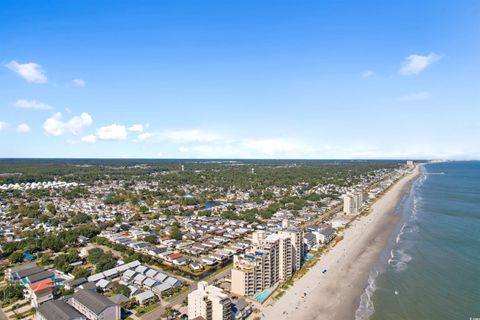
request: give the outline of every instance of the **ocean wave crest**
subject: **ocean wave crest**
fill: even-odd
[[[368,280],[368,284],[360,298],[360,303],[358,308],[355,313],[355,320],[367,320],[373,315],[375,310],[372,298],[374,293],[376,289],[376,285],[375,283],[376,279],[379,274],[379,270],[375,269],[370,273]]]

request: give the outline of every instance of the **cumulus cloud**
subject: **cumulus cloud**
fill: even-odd
[[[75,135],[79,135],[84,127],[91,125],[93,121],[92,117],[87,113],[83,113],[79,116],[75,116],[71,118],[67,121],[64,121],[61,113],[57,111],[53,116],[49,118],[44,122],[43,127],[47,135],[57,136],[61,136],[65,133],[71,133]]]
[[[8,125],[6,122],[2,121],[0,121],[0,130],[6,129]]]
[[[48,110],[52,109],[52,106],[49,105],[35,100],[20,99],[16,101],[15,106],[19,108],[31,109]]]
[[[433,63],[439,60],[442,57],[434,53],[430,53],[429,55],[421,56],[423,55],[413,54],[405,58],[399,71],[400,75],[415,75],[420,73]]]
[[[80,138],[81,142],[87,143],[91,143],[89,144],[95,143],[97,139],[95,135],[93,134],[89,134],[91,135],[87,135]]]
[[[400,101],[420,101],[429,99],[431,97],[430,93],[426,91],[421,91],[423,92],[417,92],[411,93],[404,95],[398,97],[397,100]]]
[[[374,75],[374,72],[370,70],[366,70],[368,71],[364,71],[361,75],[361,78],[364,79],[365,79],[369,78]]]
[[[97,135],[98,139],[105,140],[123,140],[127,138],[127,130],[125,126],[124,125],[112,124],[112,125],[101,127],[97,130]]]
[[[142,124],[134,124],[128,128],[129,131],[134,132],[143,132],[144,128]]]
[[[46,73],[40,65],[36,63],[31,62],[22,64],[14,60],[4,65],[9,69],[13,71],[23,78],[28,82],[33,83],[47,83],[48,79]]]
[[[84,87],[86,86],[86,82],[84,80],[80,79],[73,79],[72,82],[74,86],[79,87]]]
[[[29,125],[25,123],[21,123],[23,124],[18,125],[16,129],[17,132],[22,133],[26,133],[30,132],[31,129]]]
[[[159,136],[164,140],[168,140],[174,143],[199,142],[210,142],[221,139],[216,134],[195,129],[190,130],[170,130],[162,132]]]

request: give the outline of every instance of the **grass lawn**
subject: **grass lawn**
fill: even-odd
[[[139,316],[140,316],[152,311],[153,310],[157,308],[157,307],[161,305],[159,303],[155,303],[147,306],[140,306],[136,308],[135,307],[136,315]]]

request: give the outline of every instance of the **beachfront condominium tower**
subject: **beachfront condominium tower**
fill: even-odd
[[[231,300],[221,289],[212,285],[208,285],[208,283],[204,281],[200,281],[196,290],[192,291],[188,296],[188,319],[194,319],[201,317],[206,320],[231,320]]]
[[[231,273],[231,292],[238,295],[245,296],[253,296],[274,285],[279,281],[278,266],[278,258],[277,254],[278,248],[278,241],[277,243],[268,245],[263,248],[254,248],[247,250],[243,255],[234,255],[233,266]]]
[[[278,234],[289,238],[291,243],[292,249],[291,255],[292,259],[292,273],[300,269],[304,262],[304,241],[303,243],[304,234],[303,230],[298,228],[291,228],[279,231]]]
[[[292,240],[289,235],[277,233],[269,235],[265,240],[268,243],[278,243],[278,264],[277,268],[278,272],[278,277],[280,281],[284,281],[291,277],[294,271],[294,261]]]
[[[361,210],[365,201],[366,201],[368,197],[364,189],[359,191],[356,191],[352,193],[347,193],[344,197],[344,206],[343,210],[345,214],[358,214]]]
[[[265,231],[257,231],[252,234],[252,247],[243,254],[234,256],[231,281],[232,279],[232,284],[231,291],[236,294],[246,296],[253,296],[268,288],[270,288],[280,281],[285,281],[292,276],[293,273],[300,268],[303,263],[303,231],[295,229],[288,229],[267,236]]]
[[[345,214],[353,215],[358,214],[358,203],[357,196],[351,193],[349,193],[344,196],[344,201],[343,210]]]

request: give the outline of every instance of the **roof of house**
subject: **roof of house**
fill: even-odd
[[[160,272],[156,274],[154,278],[154,279],[159,281],[162,282],[168,277],[167,275],[161,272]]]
[[[41,271],[43,272],[36,273],[27,277],[30,283],[38,282],[39,281],[48,278],[52,277],[55,275],[50,271]]]
[[[69,286],[73,288],[78,286],[82,284],[87,282],[87,279],[85,278],[77,278],[79,279],[75,279],[69,282],[68,283]]]
[[[101,288],[104,289],[110,284],[110,281],[109,281],[105,279],[103,279],[99,280],[96,284],[96,286]]]
[[[174,286],[180,283],[181,282],[177,279],[173,277],[169,277],[163,281],[165,282],[163,283],[167,283],[171,285],[172,286]]]
[[[67,320],[80,319],[84,319],[86,318],[72,307],[62,300],[51,300],[44,303],[39,306],[37,310],[45,319],[50,320]]]
[[[114,269],[110,269],[103,272],[103,274],[107,277],[117,275],[119,271],[117,269],[113,268]]]
[[[122,304],[121,303],[127,302],[130,300],[127,297],[122,294],[118,294],[107,298],[109,299],[113,302],[118,305]]]
[[[14,272],[18,275],[19,278],[22,278],[33,275],[34,274],[39,273],[44,271],[44,269],[40,268],[35,265],[35,266],[28,268],[22,269]],[[13,270],[12,273],[13,275]]]
[[[169,289],[173,287],[170,284],[166,283],[162,283],[158,285],[154,287],[153,286],[153,291],[159,293],[160,293]]]
[[[93,275],[92,275],[87,278],[88,281],[95,282],[106,277],[105,276],[103,273],[98,273]]]
[[[142,283],[140,282],[143,282],[147,277],[145,275],[141,274],[137,274],[134,278],[134,281]]]
[[[53,286],[53,282],[51,278],[47,278],[47,279],[31,284],[29,286],[32,291],[36,293],[46,289],[52,288]]]
[[[74,294],[72,298],[74,299],[84,306],[92,312],[98,315],[103,312],[106,308],[111,307],[117,305],[115,303],[103,295],[91,290],[82,289],[78,291]]]
[[[149,270],[149,268],[145,266],[141,265],[140,265],[136,267],[135,270],[135,271],[140,273],[144,273]]]
[[[150,287],[154,286],[157,282],[157,281],[151,278],[147,278],[143,283],[144,286]]]
[[[134,268],[140,265],[141,264],[140,261],[136,260],[134,261],[133,261],[127,264],[129,267],[130,268]]]
[[[153,269],[149,269],[145,274],[150,277],[154,277],[158,272],[157,271]]]
[[[123,276],[128,277],[130,278],[135,276],[137,273],[133,270],[130,269],[126,270],[123,274]]]
[[[335,230],[331,227],[324,227],[326,228],[322,228],[319,232],[320,233],[323,235],[327,235],[325,236],[331,235],[335,233]]]
[[[79,287],[83,289],[94,290],[96,290],[96,283],[94,282],[84,282],[86,283],[82,283]]]
[[[135,296],[135,298],[139,301],[144,301],[149,299],[155,297],[155,295],[152,291],[148,290],[146,291],[141,293]]]
[[[11,273],[15,273],[24,270],[29,269],[35,267],[37,267],[37,264],[34,262],[29,262],[31,263],[27,263],[10,268]]]
[[[166,257],[172,260],[178,259],[179,258],[183,256],[183,254],[179,253],[173,253],[169,255]]]

